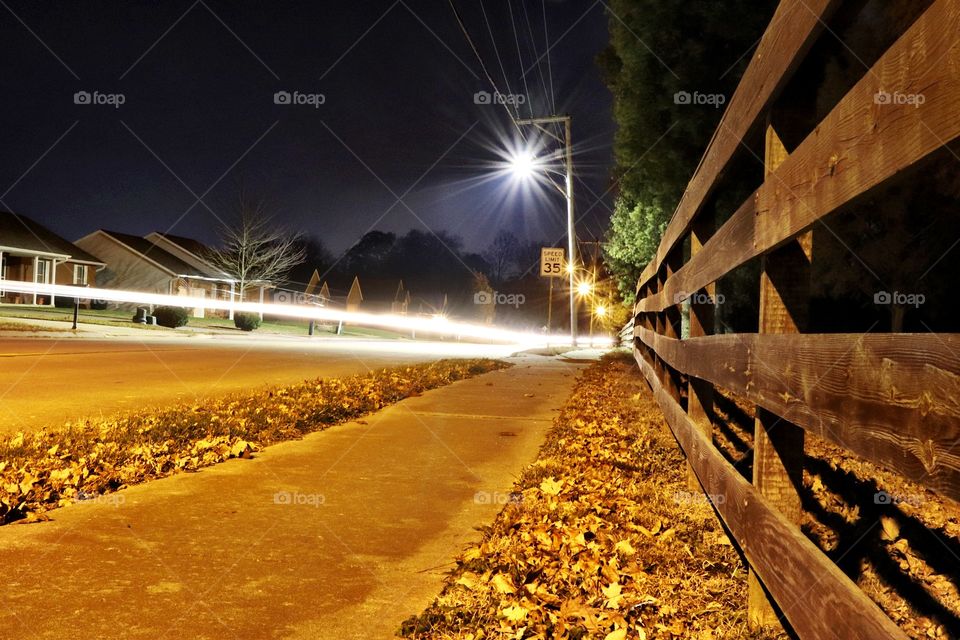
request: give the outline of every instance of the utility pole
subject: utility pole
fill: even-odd
[[[539,118],[521,119],[515,121],[517,125],[532,125],[564,145],[565,171],[565,190],[564,194],[567,205],[568,266],[569,285],[570,329],[572,346],[575,346],[577,341],[577,310],[575,278],[577,261],[577,247],[574,223],[573,159],[572,136],[572,116],[566,116],[551,116]],[[564,124],[564,138],[560,138],[543,126],[544,124]]]
[[[593,241],[583,241],[579,244],[589,245],[593,248],[589,251],[590,259],[590,285],[591,283],[590,294],[591,301],[590,308],[590,322],[589,326],[590,344],[593,345],[594,329],[594,319],[596,311],[597,289],[597,273],[599,260],[599,256],[602,244],[600,241],[596,240],[596,235]]]

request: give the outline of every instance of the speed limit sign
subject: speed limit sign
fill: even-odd
[[[541,251],[540,276],[558,277],[563,274],[564,257],[565,253],[563,248],[543,247]]]

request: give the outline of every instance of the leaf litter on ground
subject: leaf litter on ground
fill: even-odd
[[[350,377],[319,379],[254,393],[236,394],[207,401],[121,415],[110,419],[88,420],[55,429],[16,434],[0,441],[0,524],[45,520],[47,510],[81,500],[95,499],[133,484],[181,472],[192,471],[233,458],[248,458],[262,448],[370,414],[390,404],[452,382],[509,366],[506,362],[484,359],[461,359],[384,369]]]

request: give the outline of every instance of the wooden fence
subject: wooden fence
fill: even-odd
[[[806,430],[955,500],[960,494],[960,372],[960,334],[814,334],[808,332],[812,226],[870,190],[886,185],[960,134],[960,0],[934,0],[811,132],[788,153],[772,116],[784,89],[821,38],[836,37],[826,26],[841,2],[834,0],[783,0],[777,9],[652,260],[638,282],[633,332],[635,357],[705,493],[725,497],[714,506],[750,564],[750,620],[754,626],[774,622],[772,601],[801,638],[904,638],[903,632],[800,531],[800,483]],[[723,387],[756,404],[752,483],[745,480],[713,445],[711,416],[714,387]],[[720,278],[757,257],[760,261],[759,333],[714,335],[714,288]],[[760,130],[766,137],[763,182],[721,227],[714,228],[711,206],[738,154],[746,153],[740,142]],[[923,92],[923,105],[878,100],[877,95],[905,95]],[[689,337],[681,337],[681,303],[689,298]]]

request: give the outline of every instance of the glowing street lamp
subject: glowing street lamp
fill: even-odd
[[[596,316],[599,317],[605,317],[607,310],[605,306],[601,304],[601,305],[596,306],[595,310],[594,311]]]
[[[582,281],[577,285],[576,290],[579,295],[583,297],[589,296],[592,291],[592,284],[588,281]]]
[[[532,152],[524,150],[520,150],[511,155],[509,159],[509,165],[510,171],[515,178],[521,180],[528,180],[533,178],[540,166],[535,156]]]
[[[577,341],[577,311],[575,275],[577,245],[574,227],[573,155],[572,140],[572,118],[568,115],[514,120],[517,126],[534,126],[551,136],[564,145],[565,185],[563,191],[567,206],[568,266],[570,294],[570,320],[571,342],[574,347]],[[537,163],[533,155],[520,152],[511,155],[511,170],[516,178],[531,178],[538,169],[543,169]],[[564,128],[564,138],[556,137],[543,126],[549,124],[562,124]]]

